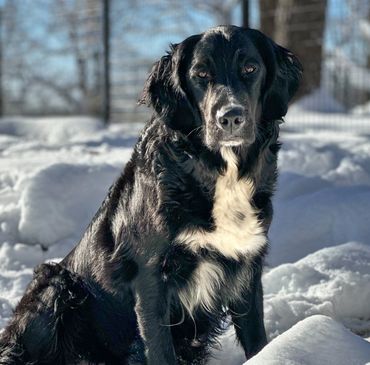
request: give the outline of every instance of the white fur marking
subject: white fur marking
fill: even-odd
[[[236,146],[240,146],[242,144],[242,140],[240,139],[241,140],[237,140],[225,141],[221,142],[222,146],[229,147]]]
[[[215,190],[213,211],[212,213],[216,227],[215,231],[207,232],[202,229],[192,230],[188,229],[180,233],[177,237],[178,241],[188,245],[195,252],[202,248],[210,248],[215,249],[225,256],[236,259],[241,255],[258,253],[266,243],[266,238],[261,225],[257,218],[255,209],[251,206],[251,201],[254,191],[254,187],[251,180],[243,179],[238,179],[238,173],[237,158],[230,148],[223,147],[220,152],[228,165],[225,175],[221,175],[217,180]],[[244,219],[238,219],[237,215],[242,216]]]
[[[179,297],[183,305],[190,315],[192,314],[196,306],[201,305],[206,311],[212,311],[215,294],[222,284],[223,283],[224,275],[222,268],[214,263],[208,262],[202,262],[193,273],[191,278],[187,286],[179,292]]]

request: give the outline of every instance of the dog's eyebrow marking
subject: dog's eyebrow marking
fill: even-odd
[[[221,154],[228,166],[225,174],[219,176],[216,184],[213,209],[212,213],[215,223],[215,230],[210,232],[203,229],[187,229],[182,232],[176,237],[176,241],[186,245],[193,251],[196,252],[203,248],[207,248],[216,250],[224,256],[238,260],[241,256],[258,254],[268,241],[260,222],[257,217],[257,212],[251,203],[252,197],[254,193],[254,186],[252,181],[248,179],[239,179],[238,172],[237,159],[231,148],[225,147],[221,147]]]

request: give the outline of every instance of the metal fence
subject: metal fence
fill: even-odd
[[[2,81],[1,87],[3,98],[2,115],[90,114],[95,115],[101,111],[102,67],[102,23],[101,2],[97,0],[59,1],[36,0],[7,0],[2,7],[1,27]]]
[[[217,24],[217,17],[208,15],[206,9],[197,8],[195,1],[187,1],[146,0],[144,6],[129,1],[111,0],[111,11],[110,15],[111,31],[111,105],[110,118],[112,122],[142,121],[149,116],[150,111],[144,106],[139,106],[137,102],[150,68],[154,62],[167,52],[171,43],[179,42],[189,35],[202,32],[207,28]],[[240,14],[232,14],[230,21],[235,21],[240,24]],[[238,6],[238,1],[231,1],[232,6]]]
[[[166,52],[169,42],[178,42],[188,35],[200,32],[211,26],[222,23],[242,24],[242,5],[249,2],[249,19],[251,27],[258,27],[295,51],[305,60],[306,80],[314,80],[317,73],[320,81],[306,88],[303,103],[309,109],[327,112],[353,112],[359,114],[370,113],[370,6],[368,0],[255,0],[246,1],[228,0],[181,1],[177,0],[150,0],[139,2],[131,0],[6,0],[1,9],[1,22],[0,61],[1,65],[0,106],[3,115],[87,114],[109,118],[111,122],[128,122],[141,121],[147,117],[148,111],[144,106],[139,107],[136,102],[151,64]],[[318,48],[322,54],[317,64],[306,55],[311,54],[313,60]],[[320,35],[320,26],[325,29]]]

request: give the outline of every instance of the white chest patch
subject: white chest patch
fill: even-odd
[[[222,268],[214,263],[206,262],[202,262],[193,273],[187,286],[179,292],[179,297],[184,307],[185,307],[189,314],[193,313],[195,307],[201,305],[206,310],[210,312],[213,308],[214,298],[215,295],[223,283],[224,275]]]
[[[261,225],[257,218],[257,213],[250,203],[254,192],[253,182],[246,179],[238,179],[238,173],[237,160],[235,155],[230,148],[224,147],[221,151],[222,156],[227,163],[227,168],[226,173],[218,178],[216,183],[214,199],[214,204],[212,213],[216,228],[213,232],[208,232],[202,229],[190,230],[185,230],[178,235],[176,240],[181,243],[185,244],[192,250],[196,252],[201,248],[210,248],[218,251],[225,256],[236,259],[241,255],[252,254],[256,254],[263,248],[267,241]]]

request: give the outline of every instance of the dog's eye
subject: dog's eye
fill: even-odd
[[[204,71],[198,71],[197,74],[198,77],[203,79],[208,78],[210,77],[208,76],[210,76],[208,72]]]
[[[244,65],[244,66],[242,70],[243,74],[250,74],[254,73],[257,69],[257,67],[255,65],[251,64],[248,64]]]

